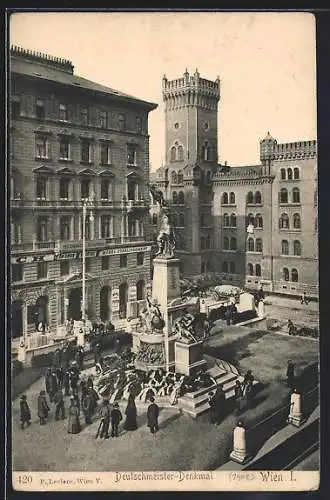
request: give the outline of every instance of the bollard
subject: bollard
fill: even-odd
[[[303,416],[301,410],[301,396],[297,391],[295,388],[294,391],[291,396],[290,405],[290,412],[288,417],[287,422],[297,427],[299,427],[303,422]]]
[[[263,300],[260,300],[259,304],[258,305],[258,316],[261,320],[262,319],[265,317],[264,304]]]
[[[24,337],[21,337],[20,342],[18,349],[18,358],[17,356],[18,361],[22,362],[23,364],[26,360],[26,347],[24,341]]]
[[[230,455],[231,460],[243,464],[251,458],[247,452],[246,445],[246,431],[244,425],[242,421],[238,421],[237,425],[233,433],[233,450]]]
[[[81,328],[78,333],[77,336],[77,346],[84,346],[85,344],[85,337],[84,330]]]

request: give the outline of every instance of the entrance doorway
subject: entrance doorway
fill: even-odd
[[[127,283],[122,283],[119,288],[119,308],[120,318],[124,319],[125,318],[127,317],[127,310],[128,292],[128,288]]]
[[[81,306],[82,296],[82,288],[75,288],[71,290],[70,289],[69,296],[68,315],[68,319],[79,320],[82,318]]]
[[[42,322],[44,326],[45,325],[49,325],[48,304],[48,296],[40,296],[37,300],[35,305],[36,309],[36,315],[38,319],[38,323]]]
[[[23,335],[23,303],[21,300],[17,300],[12,303],[11,310],[11,334],[12,338],[17,338]]]
[[[111,320],[111,288],[107,286],[104,286],[100,291],[100,319],[103,321],[107,321]]]

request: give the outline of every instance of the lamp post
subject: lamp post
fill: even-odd
[[[83,201],[83,217],[82,240],[83,238],[82,247],[82,306],[81,304],[82,321],[85,322],[86,318],[86,222],[87,210],[88,204],[92,204],[94,200],[94,195],[92,194],[91,196]],[[90,206],[90,210],[89,220],[92,222],[94,218],[92,211],[92,206]]]

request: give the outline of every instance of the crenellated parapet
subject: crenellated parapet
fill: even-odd
[[[276,144],[274,155],[274,160],[287,159],[295,159],[312,158],[317,156],[317,140],[311,140],[309,141],[303,141],[287,143],[280,144]]]
[[[43,53],[27,49],[17,46],[11,46],[10,53],[12,57],[18,57],[37,62],[51,66],[57,69],[64,71],[73,75],[74,67],[71,61],[53,56]]]
[[[162,83],[163,101],[164,99],[166,109],[177,109],[181,107],[192,106],[198,106],[206,109],[215,110],[220,99],[220,80],[218,76],[214,82],[200,77],[199,73],[196,68],[195,74],[191,75],[186,71],[180,79],[168,80],[164,74]]]

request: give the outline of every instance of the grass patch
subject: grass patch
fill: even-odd
[[[18,396],[23,393],[35,382],[41,378],[44,374],[45,368],[41,367],[25,367],[23,371],[19,373],[12,377],[11,389],[12,391],[12,400]]]

